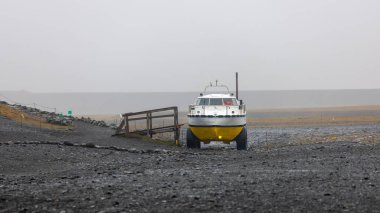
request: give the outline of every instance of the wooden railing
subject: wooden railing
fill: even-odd
[[[174,139],[177,145],[179,144],[180,130],[181,125],[178,122],[178,107],[166,107],[168,108],[163,108],[144,111],[137,112],[133,112],[122,114],[122,120],[119,126],[116,131],[115,135],[121,135],[125,134],[136,133],[142,135],[146,135],[151,137],[155,134],[169,132],[174,132]],[[173,118],[173,123],[169,125],[165,125],[158,127],[153,127],[153,119],[172,118]],[[130,123],[132,121],[138,121],[141,120],[146,120],[146,129],[135,129],[131,132]],[[165,114],[158,114],[163,113]]]

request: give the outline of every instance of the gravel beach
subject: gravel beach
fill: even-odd
[[[111,137],[113,130],[80,122],[75,123],[76,128],[71,131],[54,131],[22,126],[0,116],[0,212],[186,212],[329,212],[333,211],[366,212],[380,212],[380,201],[379,144],[356,141],[335,141],[315,143],[293,143],[277,142],[262,139],[260,143],[257,137],[266,138],[269,130],[258,129],[251,141],[249,151],[237,151],[232,146],[205,146],[200,150],[192,150],[128,138]],[[377,126],[366,126],[357,129],[367,132],[371,129],[373,134],[377,134]],[[285,133],[283,137],[294,138],[291,132]]]

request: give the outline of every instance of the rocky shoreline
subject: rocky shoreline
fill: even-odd
[[[6,102],[2,101],[0,103],[1,104],[8,106],[21,112],[27,113],[27,114],[44,120],[49,123],[58,125],[67,126],[72,126],[74,121],[81,121],[95,126],[104,127],[110,127],[115,128],[117,127],[113,124],[114,125],[109,125],[104,121],[100,121],[89,118],[91,117],[84,118],[86,117],[77,117],[66,115],[60,114],[60,113],[44,111],[37,108],[25,106],[17,104],[10,104]]]

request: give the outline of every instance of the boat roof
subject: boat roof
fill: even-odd
[[[206,94],[208,95],[199,96],[198,98],[237,98],[232,94]]]

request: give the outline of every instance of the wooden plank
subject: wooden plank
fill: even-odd
[[[172,127],[158,128],[156,128],[150,129],[150,134],[154,134],[168,132],[172,132],[177,128],[173,126]],[[145,135],[146,135],[146,130],[138,130],[130,133],[141,133]]]
[[[144,114],[151,112],[152,113],[156,112],[165,111],[171,110],[178,109],[177,107],[166,107],[168,108],[163,108],[151,110],[148,110],[139,112],[135,112],[127,113],[123,114],[123,116],[131,116],[135,115]]]
[[[155,130],[169,128],[175,128],[175,126],[166,126],[162,127],[153,128],[150,130]]]
[[[173,117],[176,115],[172,114],[165,114],[167,115],[162,115],[154,116],[150,117],[153,119],[158,118]],[[144,120],[148,118],[145,116],[146,117],[131,118],[128,120],[131,121]]]
[[[122,132],[120,131],[124,129],[125,121],[124,119],[123,119],[120,124],[118,128],[116,130],[116,134],[120,134]]]

